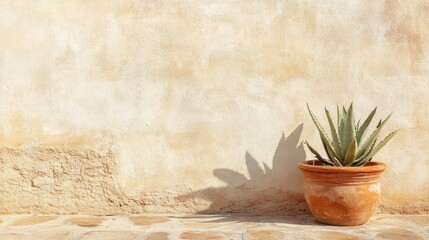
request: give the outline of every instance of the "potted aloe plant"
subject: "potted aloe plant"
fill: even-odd
[[[318,130],[327,157],[325,158],[306,141],[307,148],[314,154],[317,159],[299,163],[299,167],[304,174],[304,195],[312,213],[319,222],[335,225],[346,225],[350,226],[363,224],[368,221],[377,208],[380,195],[380,186],[379,182],[380,176],[387,166],[383,163],[372,161],[374,155],[394,137],[398,130],[392,132],[381,141],[377,142],[381,130],[390,118],[391,114],[384,119],[379,121],[374,131],[366,139],[366,134],[370,124],[376,112],[376,107],[364,121],[355,123],[355,119],[352,103],[347,111],[344,107],[340,110],[337,105],[337,122],[335,127],[329,111],[325,108],[326,117],[328,121],[331,138],[326,132],[307,104],[308,111]]]

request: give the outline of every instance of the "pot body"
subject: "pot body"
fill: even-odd
[[[323,223],[334,225],[352,226],[366,223],[377,209],[380,196],[380,185],[379,180],[382,172],[386,169],[385,163],[371,162],[362,167],[338,167],[324,166],[317,160],[312,160],[299,163],[299,167],[303,173],[305,181],[304,184],[304,195],[311,211],[317,220]]]

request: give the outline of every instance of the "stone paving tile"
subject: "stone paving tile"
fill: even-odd
[[[413,222],[414,223],[419,224],[423,226],[429,226],[429,215],[425,216],[421,215],[404,215],[400,216],[401,219],[405,219]]]
[[[350,227],[342,227],[326,225],[316,222],[311,215],[289,216],[248,216],[226,215],[128,215],[99,217],[95,216],[40,216],[18,215],[0,215],[0,219],[4,222],[0,224],[0,240],[37,240],[41,239],[48,240],[60,239],[65,240],[107,240],[111,239],[173,240],[179,239],[192,240],[224,240],[235,239],[256,240],[260,239],[267,240],[285,239],[292,240],[372,240],[399,239],[414,240],[429,239],[429,215],[378,215],[365,225]]]
[[[55,216],[32,216],[30,217],[29,217],[18,219],[12,223],[12,226],[23,226],[36,224],[43,223],[56,219],[58,218]]]
[[[254,230],[256,231],[251,231],[247,232],[244,236],[244,239],[253,240],[263,240],[267,239],[276,240],[283,240],[286,235],[284,232],[276,230]]]
[[[83,227],[96,227],[100,225],[105,219],[106,218],[96,217],[74,217],[66,220],[65,221],[72,224]]]
[[[129,220],[136,225],[143,226],[148,226],[154,224],[167,222],[170,220],[166,217],[156,216],[131,216],[133,217],[129,217]]]
[[[377,240],[378,239],[389,240],[421,240],[425,239],[423,236],[407,229],[401,228],[394,228],[392,229],[387,229],[382,231],[376,235]]]
[[[248,229],[254,229],[258,227],[263,227],[269,224],[273,224],[272,222],[266,221],[272,218],[260,217],[239,216],[229,215],[216,215],[212,216],[208,215],[195,215],[193,216],[178,216],[176,219],[183,223],[183,227],[195,228],[216,229],[221,228],[226,231],[233,232],[241,228],[244,232]]]
[[[318,239],[341,240],[361,240],[366,239],[361,237],[350,233],[346,233],[330,231],[321,231],[310,235],[313,239]]]
[[[208,229],[213,228],[217,228],[222,224],[217,223],[203,222],[185,222],[183,223],[185,227],[194,228],[201,228]]]
[[[180,236],[181,239],[192,240],[204,240],[202,239],[211,240],[218,240],[225,239],[225,234],[221,232],[200,231],[185,231],[187,232],[183,232]]]
[[[169,234],[166,232],[155,232],[148,234],[148,235],[146,239],[147,240],[168,240],[169,238]]]
[[[13,234],[0,234],[0,240],[21,240],[21,235],[17,233]]]
[[[382,215],[383,216],[377,216],[373,217],[373,219],[364,225],[371,227],[374,226],[378,228],[388,228],[400,226],[405,227],[412,226],[416,224],[414,222],[409,220],[405,220],[402,216],[398,215],[395,215],[395,217]]]
[[[32,234],[25,235],[20,238],[22,240],[54,240],[67,239],[68,235],[69,235],[69,231],[41,231],[43,232],[39,232]]]
[[[142,237],[138,237],[142,235],[142,234],[138,232],[122,231],[92,231],[85,233],[81,239],[79,240],[98,240],[96,239],[105,240],[131,240],[142,239]]]

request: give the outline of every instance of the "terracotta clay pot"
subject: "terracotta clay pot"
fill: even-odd
[[[379,181],[381,173],[386,169],[386,164],[378,162],[370,162],[361,167],[339,167],[323,166],[318,159],[299,163],[299,167],[303,173],[305,181],[304,184],[304,195],[311,211],[317,220],[323,223],[334,225],[352,226],[366,223],[378,207],[378,203],[380,196],[380,186]]]

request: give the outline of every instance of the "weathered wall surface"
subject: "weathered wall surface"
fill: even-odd
[[[318,136],[305,108],[307,101],[320,117],[324,108],[352,102],[362,118],[375,106],[379,107],[379,117],[395,112],[386,131],[403,128],[397,137],[378,154],[377,159],[390,165],[382,180],[382,212],[429,212],[429,149],[429,96],[429,3],[424,1],[167,1],[57,1],[2,1],[0,7],[0,213],[46,212],[71,213],[164,212],[294,212],[307,210],[301,193],[302,178],[296,167],[297,162],[311,158],[302,145],[302,140],[309,140],[320,148]]]

